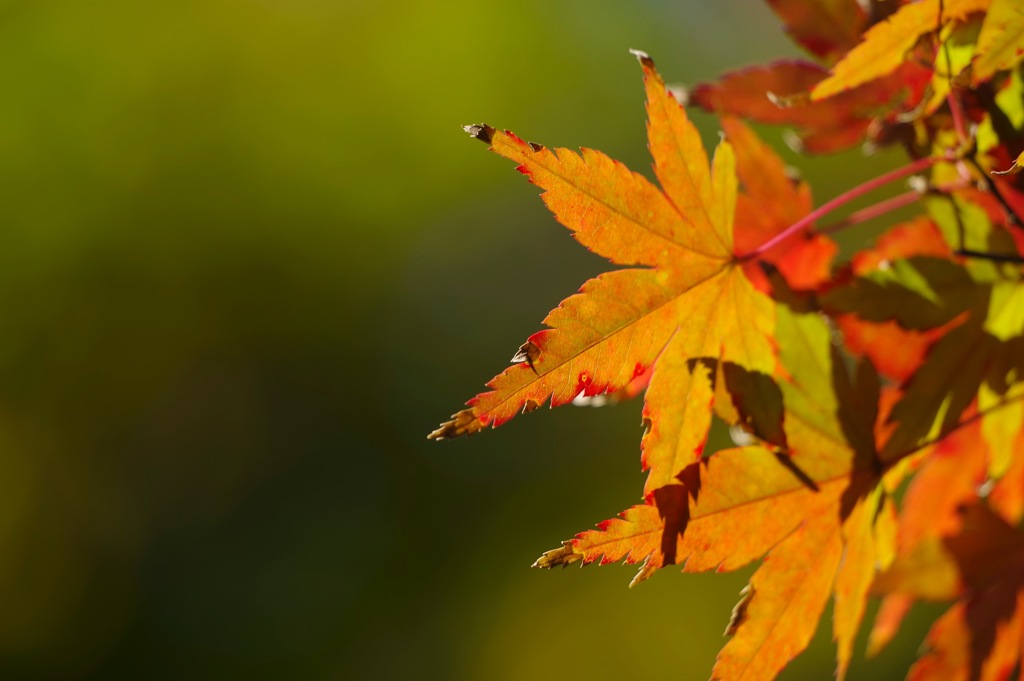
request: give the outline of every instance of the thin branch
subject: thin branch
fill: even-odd
[[[838,208],[872,191],[889,183],[914,175],[927,169],[938,162],[952,160],[951,157],[928,156],[872,179],[843,193],[822,205],[755,249],[747,253],[738,255],[738,259],[744,260],[756,257],[769,250],[778,244],[805,229],[821,218]]]
[[[912,204],[919,200],[922,192],[912,190],[890,198],[857,211],[834,223],[814,230],[822,234],[832,234],[841,230],[867,221]]]

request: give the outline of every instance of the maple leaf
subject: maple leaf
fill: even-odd
[[[952,327],[932,346],[923,365],[907,381],[902,399],[889,416],[896,426],[881,455],[884,461],[896,460],[926,441],[937,439],[957,425],[965,409],[980,395],[982,410],[1023,390],[1024,362],[1024,291],[1019,268],[1001,267],[989,260],[973,260],[962,266],[941,258],[911,258],[889,262],[886,266],[822,296],[822,302],[830,310],[856,314],[859,318],[874,322],[896,321],[903,329],[928,330],[950,323]],[[928,201],[933,219],[945,233],[946,239],[963,238],[987,244],[996,249],[1012,247],[1006,235],[995,228],[979,206],[957,199]]]
[[[981,437],[981,420],[975,418],[919,453],[920,465],[909,486],[903,500],[903,510],[899,519],[897,539],[897,554],[911,552],[920,542],[952,533],[956,523],[956,510],[977,498],[977,491],[985,481],[988,457],[984,445],[979,444]]]
[[[828,76],[828,70],[808,61],[784,60],[727,73],[712,83],[700,83],[688,92],[689,101],[706,110],[737,115],[762,123],[796,126],[796,139],[790,143],[804,153],[824,154],[845,150],[868,139],[879,140],[884,137],[885,127],[875,123],[883,120],[887,125],[896,124],[895,115],[916,106],[931,78],[931,70],[913,61],[904,62],[892,73],[820,101],[810,101],[806,93]]]
[[[689,101],[719,114],[724,137],[710,164],[694,128],[645,54],[639,53],[647,96],[648,140],[658,185],[595,150],[548,149],[484,125],[466,127],[541,188],[543,201],[584,246],[621,267],[591,280],[546,317],[546,329],[526,339],[508,368],[429,437],[443,439],[501,425],[519,412],[589,397],[614,400],[644,393],[642,467],[648,471],[642,502],[540,556],[537,567],[624,561],[640,565],[632,585],[673,564],[685,571],[730,570],[761,560],[732,616],[713,679],[771,679],[807,645],[831,596],[838,678],[844,678],[869,594],[884,597],[869,638],[869,655],[887,644],[915,599],[958,599],[929,634],[930,649],[913,669],[910,678],[1004,678],[1020,665],[1024,614],[1024,534],[1010,527],[1024,516],[1024,260],[1021,107],[1022,14],[1015,0],[928,0],[888,4],[889,17],[859,35],[868,17],[855,0],[768,0],[796,41],[833,66],[830,71],[809,62],[781,62],[727,74],[716,83],[693,88]],[[814,209],[810,189],[736,116],[795,126],[807,151],[830,151],[860,142],[902,142],[915,161],[875,178]],[[924,215],[887,230],[874,246],[835,268],[836,244],[810,229],[822,216],[881,185],[931,168]],[[828,230],[846,227],[917,201],[921,194],[910,192],[852,214]],[[712,415],[726,421],[746,446],[705,452]]]
[[[886,596],[871,633],[869,654],[877,653],[892,638],[914,598],[941,599],[951,597],[951,583],[957,578],[950,565],[942,569],[925,569],[918,576],[922,578],[913,597],[905,590],[885,586],[894,579],[893,575],[906,575],[907,566],[922,562],[927,568],[943,538],[958,533],[962,523],[962,508],[977,502],[993,460],[998,458],[1002,443],[999,438],[986,438],[983,433],[992,431],[992,424],[1005,425],[1007,414],[1012,418],[1022,403],[1018,400],[997,407],[983,414],[973,414],[939,441],[915,454],[912,459],[918,467],[903,499],[903,509],[898,518],[893,568],[873,586],[875,591]],[[995,505],[1008,507],[1008,519],[1013,519],[1020,493],[1003,496],[1019,480],[1012,474],[992,487],[991,499]],[[1014,440],[1024,437],[1017,420],[1018,431],[1014,435]]]
[[[959,508],[956,529],[951,533],[918,543],[914,550],[898,558],[888,570],[879,576],[873,587],[876,592],[900,594],[907,598],[934,600],[958,598],[958,602],[934,624],[927,637],[927,652],[911,669],[908,678],[916,681],[1008,678],[1021,662],[1024,633],[1024,533],[1009,525],[982,502],[973,502]]]
[[[903,329],[895,320],[873,322],[862,319],[853,314],[836,314],[835,321],[843,336],[845,348],[856,356],[867,356],[882,375],[901,382],[909,379],[922,363],[929,348],[947,330],[941,327],[925,331]],[[879,238],[874,247],[856,253],[850,262],[850,271],[853,276],[867,277],[876,270],[888,269],[892,261],[920,256],[950,259],[951,253],[935,223],[926,216],[919,216],[909,221],[893,226]]]
[[[721,121],[723,132],[735,150],[737,174],[744,190],[737,196],[735,245],[739,252],[753,252],[777,234],[782,227],[794,224],[811,212],[813,205],[810,188],[805,181],[791,179],[781,158],[748,127],[734,117],[723,117]],[[764,278],[762,263],[770,263],[780,272],[789,287],[802,290],[816,288],[831,277],[831,264],[839,249],[828,236],[807,231],[795,238],[784,241],[761,253],[756,261],[750,260],[744,266],[747,277],[763,292],[771,290]]]
[[[765,65],[752,66],[725,73],[714,82],[700,83],[687,91],[687,100],[709,111],[743,116],[751,120],[772,124],[789,124],[809,128],[820,128],[832,125],[837,118],[844,119],[848,109],[834,104],[817,103],[807,106],[797,98],[828,76],[828,70],[817,64],[802,60],[781,60]]]
[[[992,0],[977,41],[976,57],[973,63],[972,81],[976,85],[993,77],[997,71],[1007,71],[1024,58],[1024,9],[1018,0]]]
[[[544,190],[543,199],[559,221],[585,246],[616,264],[645,266],[609,272],[587,282],[578,294],[567,299],[544,320],[549,328],[530,337],[516,356],[517,363],[487,383],[491,390],[471,399],[467,407],[429,436],[436,439],[468,434],[506,422],[518,412],[533,409],[548,400],[556,407],[578,397],[614,393],[653,367],[646,395],[645,418],[650,422],[643,446],[652,489],[699,457],[709,422],[711,402],[710,375],[689,359],[705,357],[769,374],[774,366],[771,301],[752,286],[737,255],[733,227],[737,193],[736,160],[730,143],[720,143],[710,169],[697,131],[667,89],[649,57],[640,53],[647,98],[649,144],[661,189],[600,153],[585,148],[580,154],[564,149],[551,150],[486,126],[470,126],[470,133],[518,164],[518,169]]]
[[[722,679],[769,679],[809,642],[830,593],[835,593],[835,632],[839,647],[839,674],[845,673],[878,556],[888,552],[878,541],[877,510],[882,500],[874,434],[879,385],[869,365],[862,364],[853,382],[846,374],[845,365],[831,345],[829,330],[817,314],[796,314],[780,306],[777,313],[780,356],[787,377],[777,382],[784,409],[785,450],[761,445],[724,450],[689,465],[670,483],[651,492],[645,502],[544,554],[535,565],[541,567],[594,562],[644,563],[632,583],[636,584],[666,565],[681,565],[685,571],[733,570],[767,554],[729,628],[733,636],[720,655],[712,676]],[[772,405],[753,403],[743,419],[756,438],[764,434],[781,415]]]
[[[989,0],[921,0],[903,6],[889,18],[871,27],[864,35],[863,41],[849,52],[833,67],[831,75],[817,84],[811,92],[811,99],[818,100],[826,98],[893,72],[901,65],[920,37],[938,29],[943,25],[965,20],[969,15],[987,10]]]
[[[858,43],[861,32],[868,20],[862,5],[854,0],[768,0],[769,5],[785,24],[785,30],[797,43],[819,58],[828,61],[833,61]]]

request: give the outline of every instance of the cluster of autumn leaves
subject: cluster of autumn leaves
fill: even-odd
[[[644,501],[540,557],[539,567],[623,560],[641,565],[635,583],[672,564],[686,571],[730,570],[761,560],[728,627],[729,638],[711,673],[715,679],[771,679],[807,645],[830,598],[839,679],[848,669],[869,596],[883,599],[870,631],[869,654],[887,644],[914,600],[950,601],[953,605],[935,622],[910,679],[1004,679],[1021,667],[1024,648],[1024,284],[1024,174],[1015,174],[1024,146],[1024,5],[1017,0],[887,0],[865,4],[850,0],[769,0],[789,34],[818,61],[787,61],[739,71],[690,90],[688,103],[719,113],[725,137],[709,162],[696,130],[646,54],[639,53],[647,96],[648,138],[658,186],[595,150],[548,149],[485,125],[467,126],[467,131],[513,162],[536,185],[556,218],[586,247],[621,267],[588,281],[547,316],[545,329],[527,339],[508,368],[430,437],[440,439],[478,432],[548,402],[554,407],[584,396],[644,397]],[[920,173],[928,188],[879,206],[871,215],[914,202],[920,216],[891,227],[869,248],[839,263],[837,246],[818,226],[831,204],[815,209],[807,183],[791,180],[781,160],[736,116],[793,127],[803,149],[820,154],[858,145],[903,145],[912,164],[891,178]],[[748,445],[712,452],[704,448],[713,414],[744,432]]]

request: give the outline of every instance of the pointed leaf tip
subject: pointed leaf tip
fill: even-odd
[[[740,591],[741,598],[732,611],[730,620],[722,636],[729,637],[734,636],[739,628],[747,619],[747,609],[754,595],[753,585],[749,584]]]
[[[485,124],[475,124],[463,126],[463,130],[469,134],[470,136],[487,144],[491,144],[495,130],[494,128]]]
[[[651,57],[647,53],[640,50],[630,49],[629,53],[636,57],[641,64],[649,68],[654,68],[654,63]]]
[[[571,564],[582,560],[584,556],[574,550],[571,541],[565,541],[561,547],[546,552],[533,563],[532,567],[546,569],[550,569],[557,566],[565,567]]]
[[[430,433],[427,438],[433,440],[441,440],[448,439],[464,435],[470,435],[479,431],[484,427],[484,423],[473,413],[472,409],[465,409],[452,415],[452,419],[441,424],[440,427]]]

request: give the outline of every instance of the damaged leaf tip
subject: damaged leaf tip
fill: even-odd
[[[473,413],[472,409],[465,409],[452,415],[452,419],[443,423],[426,437],[431,440],[442,440],[476,433],[483,429],[484,425],[482,421]]]
[[[570,541],[566,541],[561,547],[546,552],[533,563],[532,567],[538,568],[549,569],[558,566],[565,567],[583,559],[583,555],[575,551]]]
[[[470,136],[487,144],[491,144],[495,130],[494,128],[485,124],[475,124],[463,126],[463,130],[469,134]]]
[[[652,59],[646,52],[639,50],[634,49],[630,49],[629,52],[638,59],[642,65],[650,68],[654,68],[654,63]]]

